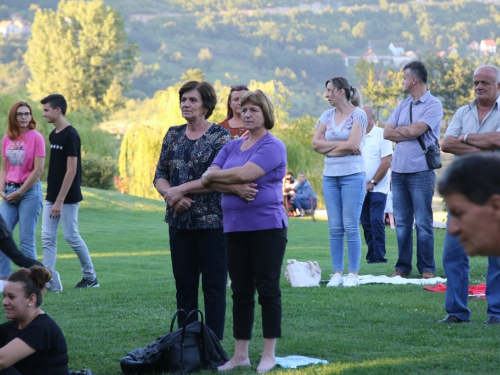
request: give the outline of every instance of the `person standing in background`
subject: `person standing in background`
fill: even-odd
[[[46,156],[45,141],[42,135],[35,130],[37,123],[33,117],[31,107],[27,102],[19,101],[10,108],[8,119],[7,131],[2,141],[2,162],[0,174],[0,195],[3,199],[0,208],[0,213],[7,225],[9,236],[14,230],[15,226],[19,223],[19,231],[20,249],[25,256],[37,259],[36,242],[36,230],[39,216],[41,212],[43,199],[42,188],[39,179],[43,171]],[[5,254],[0,254],[0,278],[5,280],[11,273],[11,261]]]
[[[347,287],[357,286],[361,252],[361,240],[359,228],[360,217],[365,194],[365,173],[361,150],[367,126],[367,120],[366,113],[360,108],[361,98],[359,90],[351,85],[345,77],[336,77],[326,81],[326,97],[333,108],[324,112],[319,119],[313,141],[313,149],[317,152],[324,155],[323,190],[329,225],[330,237],[330,248],[334,272],[327,286],[336,287],[343,285]],[[343,278],[344,264],[344,235],[347,240],[348,262],[348,275]]]
[[[230,131],[231,135],[231,139],[237,139],[241,137],[248,137],[248,132],[245,128],[241,116],[241,97],[248,91],[248,87],[245,85],[235,85],[230,87],[231,88],[227,103],[227,116],[219,125],[223,126]]]
[[[403,93],[411,95],[396,107],[384,129],[384,138],[396,143],[391,165],[393,201],[398,247],[398,259],[392,277],[398,276],[406,277],[412,272],[413,242],[413,225],[415,216],[417,236],[417,267],[419,272],[425,279],[434,277],[435,268],[434,251],[434,236],[432,202],[434,193],[436,176],[434,170],[430,169],[427,164],[425,154],[416,138],[420,138],[426,147],[436,144],[439,140],[443,110],[441,102],[431,94],[427,87],[427,69],[421,61],[413,61],[403,66]]]
[[[458,156],[475,153],[482,151],[493,151],[497,154],[500,150],[500,70],[495,66],[479,66],[473,74],[473,83],[475,100],[457,110],[445,134],[442,145],[443,152],[451,153]],[[438,323],[458,323],[470,321],[470,310],[467,306],[469,285],[469,259],[460,240],[459,230],[450,230],[449,224],[462,213],[464,218],[469,217],[459,208],[453,208],[449,213],[442,257],[443,265],[447,279],[445,306],[447,316]],[[490,256],[488,260],[488,269],[486,277],[486,297],[488,304],[486,324],[500,324],[500,257]],[[463,181],[464,187],[470,189],[469,182],[473,185],[483,185],[484,189],[494,184],[487,180],[489,176],[484,175],[484,180],[475,177],[471,174],[467,181]],[[469,170],[477,163],[470,159],[457,164]],[[477,161],[488,163],[487,157],[478,158]],[[473,202],[483,204],[482,199],[475,198]],[[486,166],[478,169],[485,172],[489,171]],[[484,222],[476,220],[472,225]],[[455,186],[447,190],[456,190]],[[495,159],[490,163],[498,163]],[[445,182],[438,185],[444,186]]]
[[[47,286],[47,290],[61,292],[63,288],[59,274],[55,269],[57,253],[57,234],[60,222],[62,219],[64,237],[79,259],[83,276],[82,280],[76,284],[75,288],[100,287],[89,251],[78,230],[78,216],[79,202],[83,200],[80,187],[82,170],[81,165],[81,144],[79,135],[76,129],[68,123],[65,117],[67,106],[65,98],[59,94],[51,94],[40,101],[43,106],[43,115],[47,122],[56,126],[49,136],[51,148],[47,184],[47,192],[42,215],[42,229],[43,263],[52,273],[52,279]]]
[[[368,124],[362,154],[365,167],[366,179],[366,194],[361,215],[361,222],[364,232],[365,241],[368,248],[366,259],[368,263],[387,263],[386,255],[384,213],[390,183],[389,179],[392,156],[393,151],[391,142],[383,138],[383,130],[375,125],[375,115],[372,106],[364,106],[362,110],[366,111]]]

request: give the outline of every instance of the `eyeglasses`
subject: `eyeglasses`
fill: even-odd
[[[31,113],[29,112],[16,112],[16,116],[20,118],[25,117],[31,117]]]
[[[232,91],[236,91],[247,90],[247,91],[249,90],[247,86],[245,85],[240,84],[238,85],[234,85],[230,86],[231,90]]]

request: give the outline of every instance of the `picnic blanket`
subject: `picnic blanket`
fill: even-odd
[[[438,277],[427,279],[423,279],[403,278],[400,276],[391,277],[384,275],[377,276],[371,275],[358,275],[359,285],[368,284],[412,284],[417,285],[436,284],[446,282],[446,279]]]
[[[315,364],[328,364],[329,362],[325,360],[295,355],[284,357],[276,357],[276,365],[281,366],[279,367],[286,368],[295,369],[300,366],[305,366]]]
[[[486,300],[485,293],[486,285],[487,284],[483,283],[482,284],[474,285],[470,285],[469,288],[469,298],[481,298]],[[446,292],[446,285],[440,284],[438,284],[434,286],[428,286],[424,287],[424,289],[435,292]]]

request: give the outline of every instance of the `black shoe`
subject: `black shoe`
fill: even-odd
[[[438,321],[438,323],[443,324],[463,323],[468,323],[471,321],[467,320],[462,320],[457,317],[453,315],[448,315],[443,319]]]
[[[85,288],[98,287],[100,286],[96,277],[94,280],[90,280],[83,278],[82,279],[75,287],[76,288]]]
[[[483,322],[485,323],[483,324],[490,324],[488,325],[495,324],[500,324],[500,319],[496,317],[492,316],[489,316],[487,320]]]
[[[370,264],[385,263],[387,263],[387,259],[381,259],[379,260],[367,260],[367,263]]]

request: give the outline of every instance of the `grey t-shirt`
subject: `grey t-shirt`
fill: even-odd
[[[480,134],[500,131],[500,95],[494,105],[488,114],[483,120],[482,124],[479,124],[479,120],[477,108],[477,101],[475,100],[466,105],[459,108],[453,117],[452,121],[445,133],[445,137],[449,135],[457,137],[461,134],[467,133]],[[496,149],[495,152],[500,152],[500,149]]]

